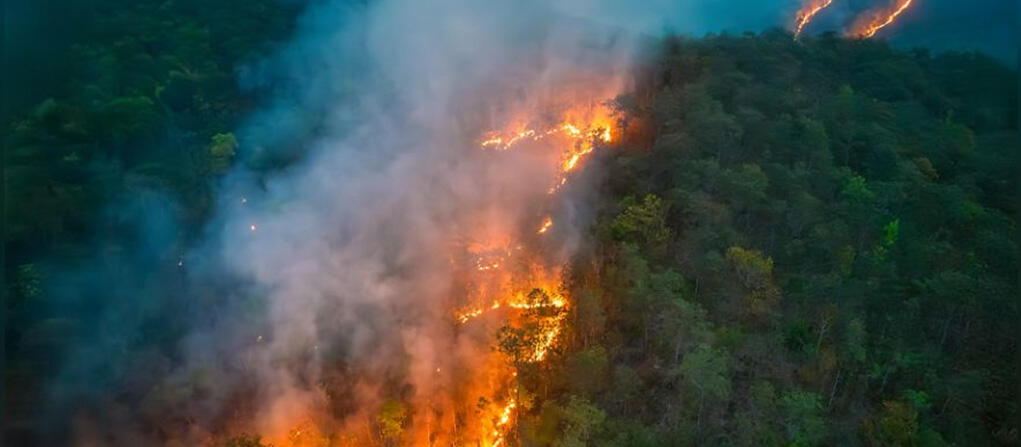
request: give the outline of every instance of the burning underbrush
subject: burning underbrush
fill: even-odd
[[[320,379],[303,397],[278,399],[261,426],[250,428],[275,447],[326,445],[433,445],[498,446],[515,442],[518,414],[532,410],[535,400],[521,396],[517,375],[522,368],[547,362],[562,346],[572,299],[563,284],[563,267],[570,259],[581,225],[572,222],[565,187],[594,151],[614,145],[618,135],[608,96],[597,96],[580,104],[535,110],[536,119],[524,114],[498,129],[482,131],[464,143],[463,161],[449,173],[453,178],[470,183],[470,194],[456,198],[457,212],[444,217],[446,233],[428,236],[430,246],[442,247],[442,253],[428,253],[432,277],[411,281],[405,290],[422,295],[405,298],[409,307],[419,306],[417,299],[444,304],[440,308],[412,314],[406,309],[392,309],[392,314],[411,319],[392,323],[402,336],[394,346],[380,345],[376,354],[388,360],[378,368],[319,360],[314,375]],[[464,177],[460,170],[490,174]],[[354,408],[342,402],[359,402]],[[413,282],[423,280],[423,289]]]
[[[292,129],[274,129],[278,115],[310,120],[309,109],[327,115],[310,139],[308,155],[285,170],[224,190],[222,232],[210,251],[260,302],[234,312],[257,315],[247,326],[231,314],[196,338],[188,367],[222,366],[225,378],[212,401],[218,406],[184,438],[211,445],[247,433],[274,447],[335,446],[489,446],[518,444],[519,416],[535,413],[538,402],[519,383],[553,362],[565,346],[573,300],[565,281],[565,267],[585,244],[590,159],[598,151],[613,149],[622,138],[620,118],[612,105],[617,96],[630,90],[638,42],[620,31],[569,18],[542,5],[488,5],[452,0],[433,2],[389,1],[355,10],[346,27],[313,14],[305,33],[288,52],[282,78],[300,80],[293,88],[298,94],[270,112],[250,140],[288,140]]]

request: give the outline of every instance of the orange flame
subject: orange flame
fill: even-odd
[[[472,334],[472,343],[491,343],[496,330],[501,325],[537,327],[529,346],[523,349],[521,362],[532,363],[548,361],[563,340],[570,301],[565,292],[557,292],[561,273],[556,260],[547,259],[540,247],[557,241],[549,231],[555,222],[548,215],[505,229],[491,230],[484,225],[471,227],[467,234],[456,233],[454,245],[458,247],[450,256],[458,285],[464,287],[465,294],[454,311],[447,314],[459,332]],[[456,380],[458,397],[424,395],[420,402],[408,404],[415,417],[395,444],[400,445],[473,445],[504,447],[511,443],[516,411],[527,411],[527,406],[514,397],[513,390],[517,383],[517,373],[506,355],[487,344],[468,348],[481,348],[468,373],[455,373],[453,369],[428,366],[430,380]],[[589,105],[570,107],[551,120],[517,120],[511,126],[485,133],[476,141],[486,155],[509,150],[526,151],[547,163],[540,172],[549,176],[549,194],[554,194],[568,182],[571,172],[579,170],[588,156],[604,144],[612,143],[615,136],[611,110],[606,105]],[[312,424],[304,423],[283,435],[268,436],[277,446],[301,447],[320,440],[325,433],[314,432]],[[377,435],[349,432],[343,445],[365,445]],[[551,212],[550,198],[541,195],[541,182],[537,199],[544,212]],[[493,403],[482,408],[481,413],[474,413],[479,397]],[[539,300],[529,292],[536,289],[545,291]],[[545,235],[542,239],[528,234]]]
[[[913,2],[913,0],[898,0],[896,8],[890,9],[877,13],[872,13],[872,19],[855,26],[851,34],[856,37],[864,39],[871,38],[881,29],[895,22],[899,16],[907,10]]]
[[[492,434],[494,440],[491,445],[491,447],[497,447],[504,444],[506,432],[501,432],[501,430],[505,430],[509,428],[511,413],[516,407],[516,401],[511,398],[500,414]]]
[[[455,318],[462,324],[482,315],[488,311],[499,309],[505,305],[509,308],[521,310],[543,308],[564,308],[567,304],[566,299],[560,295],[554,295],[548,303],[542,302],[536,303],[528,301],[524,293],[519,293],[504,303],[495,300],[487,309],[481,306],[474,306],[463,309],[455,314]]]
[[[553,222],[551,217],[546,217],[541,226],[537,232],[537,234],[543,234],[547,232],[552,226]]]
[[[559,151],[556,177],[547,192],[552,195],[567,183],[569,173],[577,169],[586,157],[602,144],[611,143],[615,135],[609,108],[603,105],[586,107],[577,107],[565,112],[555,125],[535,128],[519,125],[508,130],[488,132],[479,145],[486,150],[506,151],[528,142],[546,141],[542,148],[551,147]],[[521,324],[526,318],[539,329],[522,360],[527,363],[541,362],[547,359],[563,332],[567,317],[568,299],[560,294],[543,295],[543,300],[534,302],[530,295],[520,290],[556,290],[552,285],[558,275],[551,272],[539,272],[539,285],[532,281],[514,285],[519,291],[494,300],[487,306],[484,299],[457,311],[454,316],[459,324],[464,325],[485,315],[499,316],[512,324]],[[483,445],[495,447],[507,444],[506,435],[512,427],[511,415],[518,403],[510,398],[501,411],[490,414],[482,420],[496,420],[482,433],[489,433],[490,440],[481,439]],[[506,250],[507,256],[498,260],[477,261],[476,270],[491,273],[502,265],[515,265],[509,258],[512,252]],[[545,216],[535,232],[539,235],[547,234],[554,223],[551,216]],[[516,371],[506,370],[500,381],[508,385],[516,380]],[[540,313],[529,312],[529,310],[549,309]],[[501,271],[495,275],[509,275],[510,271]],[[527,146],[528,151],[540,146]]]
[[[799,37],[806,26],[810,23],[814,16],[832,4],[833,0],[810,0],[802,6],[797,13],[796,18],[795,38]]]
[[[480,146],[485,149],[508,150],[524,140],[538,141],[558,135],[567,139],[570,143],[564,146],[560,171],[562,176],[575,169],[580,161],[595,149],[597,142],[606,143],[612,142],[613,136],[613,128],[608,109],[603,105],[591,111],[595,116],[585,125],[577,124],[577,121],[569,119],[557,125],[538,131],[534,129],[524,128],[517,131],[507,132],[490,132],[488,137],[480,142]],[[566,178],[561,178],[558,184],[551,188],[551,193],[567,182]]]

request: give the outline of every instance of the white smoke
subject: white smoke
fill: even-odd
[[[391,397],[438,407],[458,393],[458,371],[481,365],[488,341],[455,329],[450,315],[462,291],[455,289],[453,245],[491,239],[533,228],[537,210],[558,170],[554,158],[523,151],[491,156],[477,147],[481,132],[504,125],[510,117],[539,117],[568,103],[605,101],[625,87],[636,43],[620,30],[573,17],[539,2],[413,1],[389,0],[356,7],[335,1],[314,7],[305,15],[298,37],[273,59],[248,72],[247,84],[273,86],[279,93],[274,104],[256,116],[241,134],[244,149],[262,157],[290,144],[289,139],[310,135],[301,161],[281,172],[255,180],[244,169],[230,177],[221,201],[220,232],[212,249],[232,274],[246,279],[265,297],[267,316],[261,332],[228,356],[244,359],[242,370],[258,389],[253,416],[245,428],[279,439],[308,417],[312,425],[358,428],[383,400]],[[344,374],[348,412],[330,411],[330,397],[321,385],[332,374]],[[580,238],[567,219],[559,228],[561,259]],[[236,324],[225,323],[218,338],[238,338]],[[194,357],[207,361],[209,347],[198,343]]]

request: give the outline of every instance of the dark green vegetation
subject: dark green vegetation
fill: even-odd
[[[593,234],[598,249],[575,263],[569,284],[575,303],[572,344],[550,379],[531,383],[531,390],[549,399],[523,425],[523,437],[539,444],[638,446],[677,445],[1005,445],[1017,443],[1017,257],[1015,241],[1018,147],[1015,74],[983,57],[896,52],[880,42],[858,42],[828,37],[797,44],[780,32],[755,36],[667,40],[652,86],[619,101],[625,119],[656,129],[652,144],[626,145],[607,157],[602,209]]]
[[[568,283],[574,303],[567,346],[540,370],[523,371],[524,395],[542,402],[535,413],[521,415],[520,440],[529,445],[1002,445],[1017,444],[1017,256],[1015,240],[1018,150],[1016,73],[983,56],[895,52],[880,42],[855,42],[829,37],[797,44],[780,32],[757,36],[668,39],[647,86],[618,102],[624,120],[647,131],[600,159],[606,171],[591,252],[575,260]],[[267,51],[269,41],[286,37],[295,12],[274,1],[107,1],[87,13],[71,44],[56,57],[60,68],[45,96],[4,124],[7,200],[8,353],[6,434],[12,445],[58,445],[69,426],[61,399],[102,408],[110,419],[99,423],[169,438],[205,409],[188,407],[193,397],[208,395],[215,380],[200,377],[165,394],[156,390],[175,361],[175,347],[196,316],[215,315],[215,291],[183,291],[175,260],[211,216],[214,184],[232,162],[237,143],[230,133],[251,109],[259,92],[238,90],[236,66]],[[255,437],[241,437],[226,445],[259,445]]]
[[[239,91],[237,66],[270,51],[270,42],[287,38],[298,10],[276,0],[205,1],[201,0],[106,0],[96,1],[39,2],[41,21],[67,12],[52,34],[66,34],[48,45],[33,39],[50,37],[50,30],[17,43],[32,48],[46,48],[48,52],[6,67],[18,79],[32,79],[22,91],[12,85],[12,97],[34,105],[12,114],[3,125],[6,189],[7,366],[4,377],[7,391],[5,434],[10,445],[61,445],[67,416],[49,407],[66,408],[67,402],[94,403],[112,418],[104,424],[152,422],[135,416],[137,408],[115,402],[138,402],[175,360],[168,354],[211,293],[184,292],[175,262],[187,243],[195,238],[212,211],[214,181],[230,164],[237,141],[229,134],[252,108],[259,91]],[[175,424],[186,415],[159,415]]]

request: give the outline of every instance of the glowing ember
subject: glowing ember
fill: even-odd
[[[566,314],[561,313],[556,316],[543,321],[541,325],[542,331],[536,344],[530,360],[532,362],[538,362],[543,360],[549,350],[555,343],[561,331]]]
[[[514,300],[509,302],[507,306],[517,309],[525,309],[546,308],[550,307],[557,308],[561,308],[566,306],[566,301],[562,296],[558,295],[552,296],[549,302],[529,302],[524,294],[519,293],[514,298]]]
[[[814,16],[832,4],[833,0],[810,0],[802,6],[797,13],[796,18],[796,26],[794,35],[796,39],[802,32],[806,26],[810,23]]]
[[[500,264],[498,263],[491,263],[493,264],[484,265],[480,265],[476,268],[480,271],[486,271],[493,270],[499,268]]]
[[[878,31],[895,22],[901,14],[905,12],[912,4],[914,0],[899,0],[895,8],[872,14],[870,20],[855,25],[853,30],[850,34],[856,37],[865,39],[873,37]]]
[[[506,435],[506,431],[501,431],[509,429],[509,425],[512,413],[516,407],[516,403],[514,399],[511,399],[502,410],[496,423],[496,427],[493,431],[492,436],[494,437],[494,441],[492,442],[491,447],[496,447],[504,444]]]
[[[552,227],[553,223],[552,219],[550,217],[546,217],[537,233],[539,234],[543,234],[545,233]]]
[[[484,310],[480,308],[473,308],[466,311],[459,312],[456,317],[460,323],[465,323],[470,320],[483,314]]]

